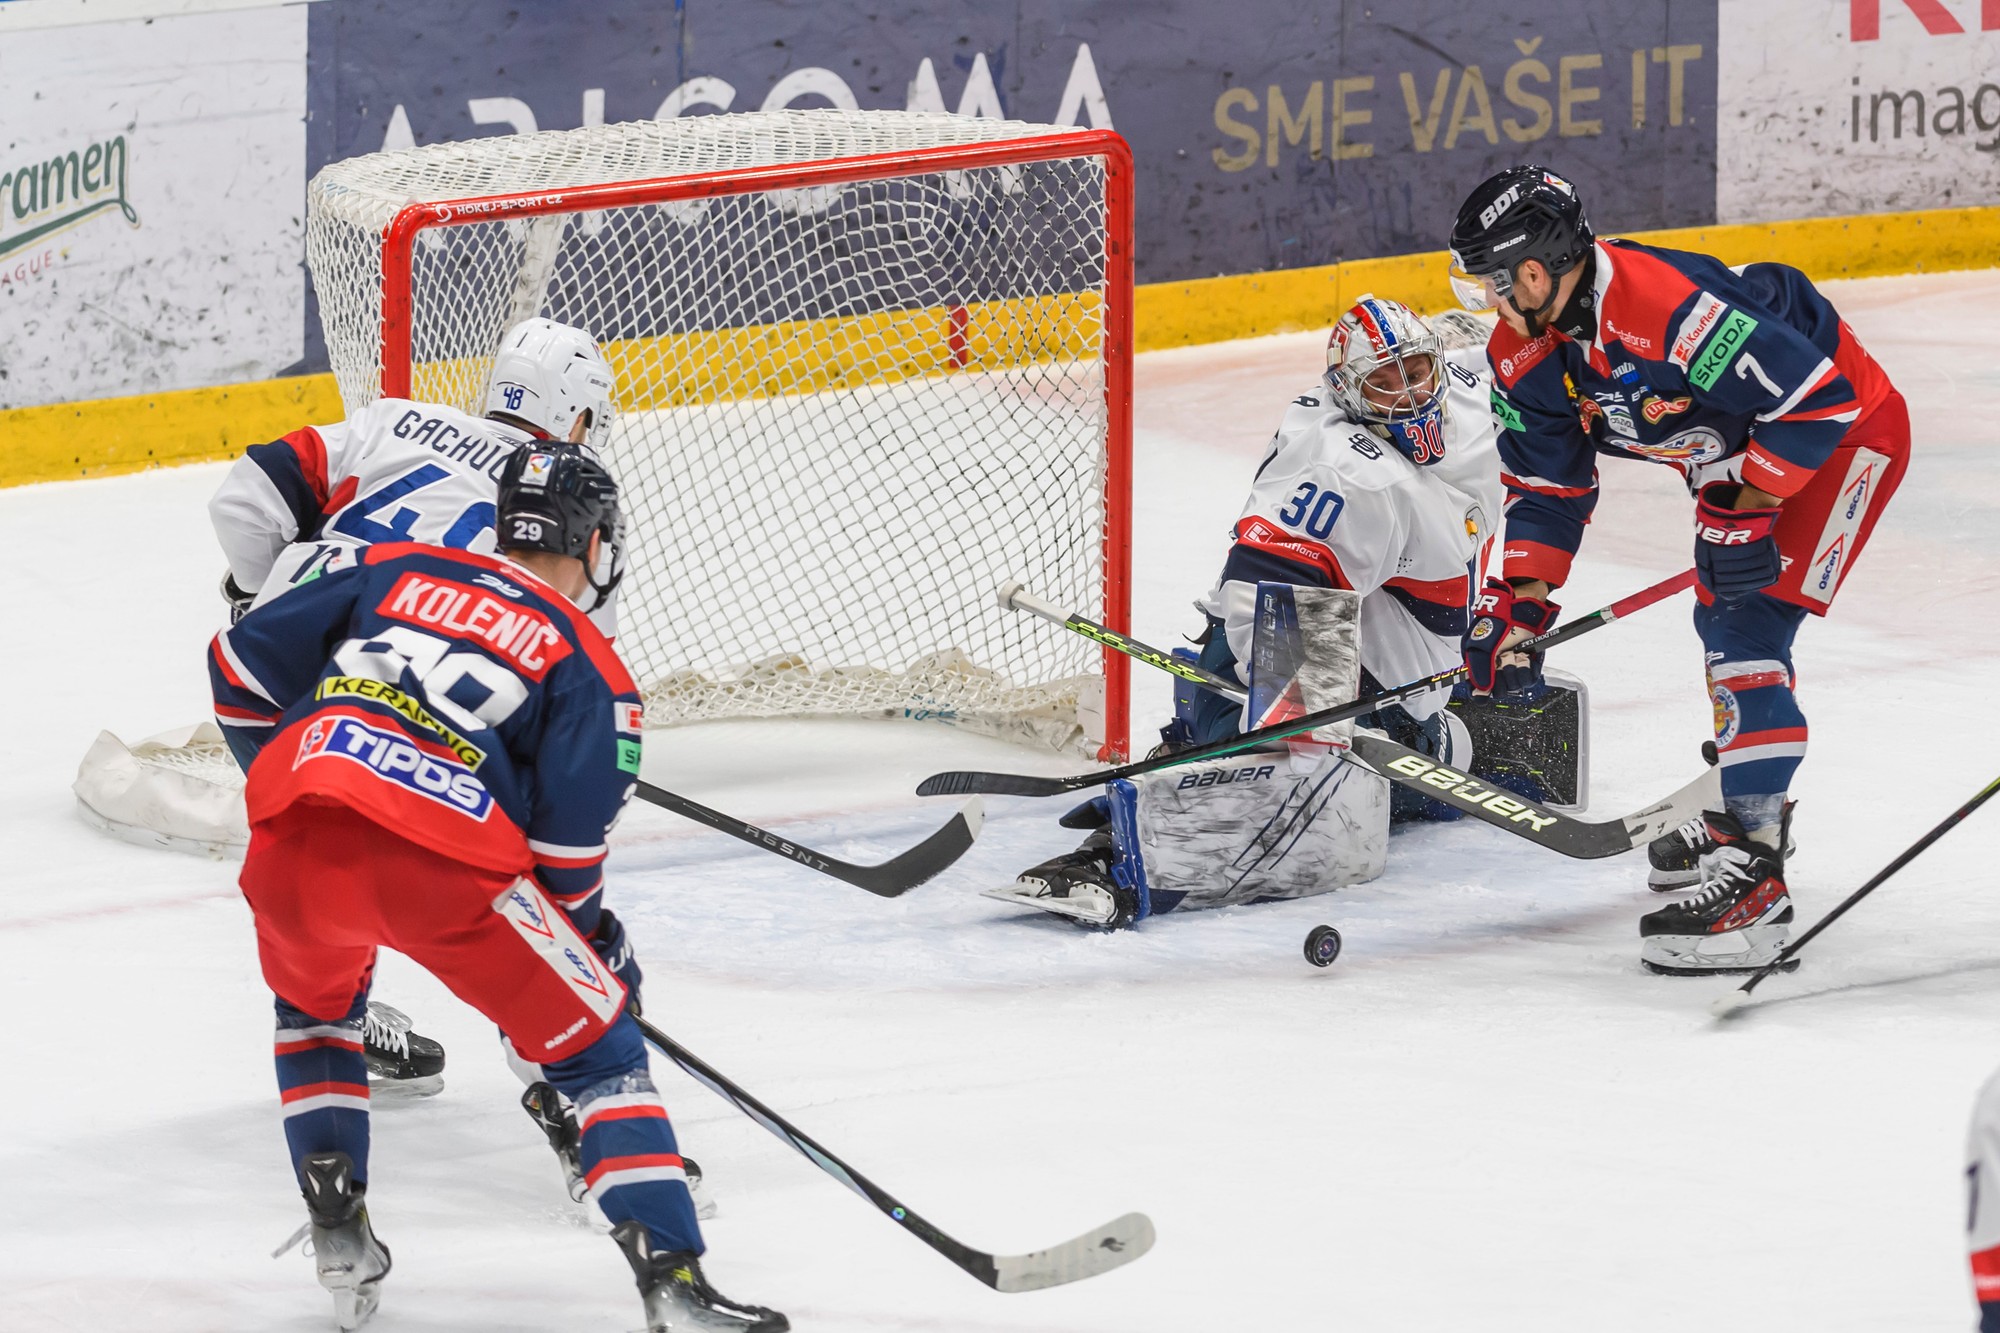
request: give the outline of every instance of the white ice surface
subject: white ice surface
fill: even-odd
[[[2000,809],[1981,812],[1814,945],[1804,968],[1726,1028],[1706,1013],[1724,983],[1654,978],[1638,968],[1635,918],[1656,905],[1637,861],[1565,862],[1477,825],[1400,833],[1381,881],[1317,900],[1163,919],[1112,937],[1022,915],[974,893],[1067,844],[1058,802],[990,801],[985,836],[959,868],[901,901],[881,901],[655,811],[635,808],[617,833],[610,892],[649,968],[648,1015],[952,1234],[987,1249],[1038,1249],[1134,1208],[1157,1221],[1158,1249],[1122,1272],[1050,1293],[999,1297],[961,1275],[662,1061],[659,1075],[680,1131],[721,1197],[708,1266],[723,1291],[787,1310],[800,1330],[1662,1330],[1965,1330],[1973,1319],[1962,1255],[1961,1138],[1973,1090],[2000,1059]],[[216,469],[0,491],[0,523],[17,566],[4,600],[16,645],[0,667],[0,827],[8,869],[0,884],[0,1329],[27,1330],[321,1330],[332,1325],[304,1260],[266,1255],[299,1221],[270,1082],[268,1005],[232,866],[114,844],[77,822],[67,784],[98,727],[133,737],[202,716],[219,565],[201,506]],[[1837,284],[1832,295],[1911,400],[1918,440],[1912,471],[1831,619],[1806,628],[1798,651],[1815,746],[1802,775],[1794,897],[1809,922],[1993,776],[2000,575],[2000,272]],[[393,955],[377,987],[451,1049],[441,1097],[377,1109],[371,1209],[397,1256],[378,1330],[616,1330],[639,1323],[627,1272],[611,1244],[578,1221],[482,1021]],[[1320,366],[1318,334],[1145,356],[1138,377],[1136,628],[1157,643],[1189,627],[1271,423]],[[944,766],[1073,768],[931,727],[741,724],[662,734],[648,748],[648,776],[849,859],[880,860],[944,820],[950,806],[906,796],[917,777]],[[1630,807],[1691,777],[1709,720],[1685,598],[1563,650],[1594,690],[1598,810]],[[1584,611],[1686,564],[1688,505],[1667,470],[1615,464],[1566,605]],[[1331,971],[1309,969],[1299,943],[1317,921],[1339,924],[1347,950]],[[1140,734],[1166,713],[1164,682],[1139,676]]]

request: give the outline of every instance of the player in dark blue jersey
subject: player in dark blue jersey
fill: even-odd
[[[600,904],[607,832],[632,792],[640,760],[641,698],[610,644],[577,607],[598,569],[619,528],[616,486],[600,465],[573,450],[522,448],[502,468],[498,499],[499,556],[399,543],[368,546],[354,564],[299,585],[217,636],[209,656],[218,717],[246,770],[251,839],[240,881],[257,923],[260,963],[277,1001],[276,1061],[287,1138],[308,1208],[319,1273],[345,1330],[373,1312],[390,1259],[367,1219],[368,1089],[358,1033],[379,945],[415,959],[498,1025],[514,1049],[576,1106],[581,1171],[637,1276],[651,1329],[785,1330],[783,1315],[726,1301],[701,1276],[702,1241],[680,1156],[633,1017],[641,975],[619,921]]]
[[[1787,941],[1792,912],[1784,876],[1791,811],[1788,789],[1806,748],[1807,726],[1794,694],[1793,637],[1808,614],[1825,615],[1907,467],[1910,422],[1903,399],[1827,300],[1799,270],[1771,262],[1731,268],[1710,256],[1594,237],[1573,184],[1540,166],[1516,166],[1483,182],[1463,204],[1452,230],[1453,284],[1464,304],[1501,315],[1488,347],[1507,505],[1502,574],[1487,581],[1465,649],[1475,685],[1504,691],[1536,677],[1541,667],[1504,647],[1555,622],[1551,593],[1565,581],[1597,499],[1597,459],[1602,455],[1666,463],[1680,470],[1695,501],[1696,626],[1705,648],[1725,808],[1654,845],[1652,883],[1659,890],[1704,884],[1699,896],[1649,914],[1641,921],[1642,959],[1657,972],[1699,973],[1753,970],[1771,961]]]

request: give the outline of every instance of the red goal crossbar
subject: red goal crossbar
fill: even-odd
[[[1130,601],[1134,179],[1130,147],[1116,131],[1098,130],[776,165],[407,205],[388,223],[382,245],[381,394],[407,398],[413,381],[414,253],[419,234],[429,228],[779,190],[834,186],[913,175],[1092,157],[1105,160],[1105,304],[1102,335],[1106,415],[1103,560],[1104,624],[1122,634],[1130,632]],[[1099,756],[1109,763],[1129,759],[1129,660],[1107,648],[1103,655],[1105,738]]]

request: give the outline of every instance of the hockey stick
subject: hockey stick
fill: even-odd
[[[1354,702],[1160,757],[1065,778],[969,771],[952,771],[931,775],[918,785],[917,794],[925,796],[979,793],[1041,797],[1076,791],[1182,764],[1223,756],[1367,714],[1381,707],[1457,681],[1466,671],[1461,665]],[[1696,572],[1690,569],[1516,646],[1520,649],[1547,649],[1580,636],[1693,586]],[[1231,690],[1239,687],[1083,618],[1043,603],[1032,607],[1021,602],[1018,583],[1008,587],[1014,598],[1009,604],[1046,617],[1121,652],[1120,641],[1144,650],[1140,660],[1158,665],[1157,658],[1177,663],[1164,668],[1202,685],[1213,681]],[[1078,630],[1072,622],[1091,627]]]
[[[1572,858],[1593,859],[1619,854],[1651,840],[1720,801],[1719,777],[1713,768],[1666,799],[1620,819],[1593,821],[1580,819],[1492,785],[1381,736],[1356,734],[1341,759],[1520,837]],[[1243,703],[1249,693],[1234,683],[1108,630],[1103,635],[1077,627],[1093,623],[1064,613],[1011,584],[1001,592],[1001,603],[1040,615],[1148,664],[1162,667],[1224,697]]]
[[[1782,951],[1779,956],[1756,972],[1736,990],[1719,998],[1711,1007],[1717,1018],[1728,1018],[1748,1003],[1752,992],[1761,982],[1795,958],[1807,944],[1852,907],[1928,848],[2000,790],[2000,778],[1996,778],[1971,799],[1948,816]]]
[[[942,827],[918,845],[882,864],[871,866],[853,864],[830,857],[640,779],[636,785],[639,798],[881,897],[894,898],[933,878],[960,858],[974,843],[982,826],[983,808],[976,798],[965,805]]]
[[[972,1249],[942,1232],[641,1017],[637,1024],[646,1038],[680,1068],[967,1273],[998,1292],[1032,1291],[1093,1277],[1132,1262],[1153,1247],[1154,1226],[1144,1214],[1130,1213],[1055,1247],[1020,1255],[996,1255]]]

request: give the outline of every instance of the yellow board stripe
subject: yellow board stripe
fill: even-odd
[[[982,370],[1025,364],[1073,352],[1097,336],[1100,316],[1093,297],[1059,297],[971,306],[966,313],[963,353],[952,353],[950,313],[942,309],[732,330],[677,338],[672,363],[684,368],[668,377],[650,348],[615,343],[606,349],[616,367],[649,358],[653,374],[628,386],[627,406],[638,409],[853,385],[861,367],[897,366],[898,377],[940,373],[959,362]],[[276,438],[304,424],[337,421],[344,413],[330,374],[0,411],[0,486],[98,476],[237,456],[249,444]],[[1368,291],[1432,313],[1451,304],[1442,251],[1139,287],[1135,293],[1135,346],[1140,351],[1327,327],[1344,307]],[[1732,264],[1766,260],[1794,264],[1816,280],[1993,267],[2000,262],[2000,207],[1977,207],[1628,233],[1650,243],[1711,253]],[[418,380],[419,392],[441,392],[462,375],[440,365]],[[684,369],[729,366],[730,374],[698,381]]]

